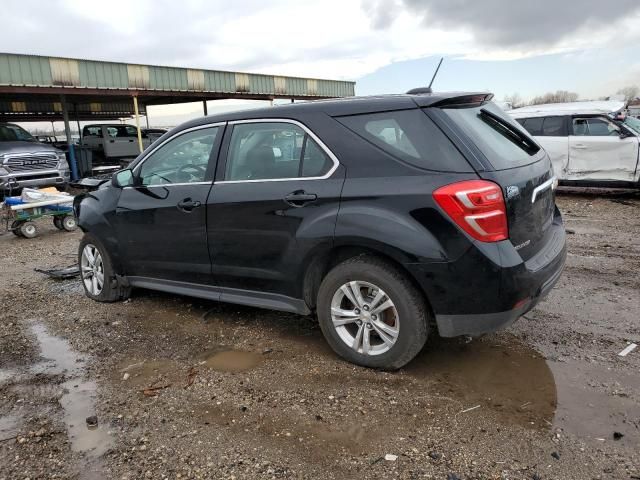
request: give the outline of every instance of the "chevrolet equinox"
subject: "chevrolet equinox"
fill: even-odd
[[[126,298],[132,288],[139,287],[302,314],[316,314],[327,342],[341,357],[362,366],[393,369],[406,365],[423,347],[432,324],[441,336],[478,335],[505,327],[536,305],[558,280],[566,258],[565,231],[555,200],[556,182],[548,155],[520,125],[491,102],[491,93],[420,93],[321,101],[210,116],[185,123],[164,135],[145,153],[94,191],[76,198],[74,208],[84,234],[78,253],[85,293],[94,300],[108,302]]]

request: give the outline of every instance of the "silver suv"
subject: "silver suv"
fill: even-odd
[[[65,153],[55,147],[39,142],[30,134],[18,125],[7,123],[0,123],[0,192],[10,192],[26,187],[54,186],[63,187],[69,182],[70,175]]]

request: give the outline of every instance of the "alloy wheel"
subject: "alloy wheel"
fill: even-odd
[[[333,295],[331,305],[331,316],[334,328],[343,342],[358,353],[371,356],[383,354],[390,350],[397,341],[399,333],[399,318],[397,310],[391,298],[380,288],[372,283],[361,281],[351,281],[342,285]]]
[[[98,296],[102,291],[104,284],[104,268],[102,256],[97,248],[91,244],[86,244],[82,252],[81,259],[81,274],[86,289],[91,295]]]

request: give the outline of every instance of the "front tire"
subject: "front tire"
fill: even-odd
[[[91,299],[101,302],[113,302],[126,299],[129,295],[129,289],[121,287],[118,283],[115,274],[110,256],[100,241],[91,234],[85,234],[80,243],[78,251],[78,263],[80,267],[81,278],[85,293]]]
[[[318,293],[317,308],[319,323],[326,340],[335,352],[343,358],[361,366],[391,370],[401,368],[415,357],[423,347],[428,336],[429,313],[424,297],[401,270],[388,262],[376,257],[362,255],[348,260],[334,267],[323,280]]]

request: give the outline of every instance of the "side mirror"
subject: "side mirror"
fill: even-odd
[[[132,186],[134,183],[134,177],[133,173],[131,169],[126,169],[116,172],[112,177],[112,185],[117,188],[122,188],[128,186]]]
[[[619,138],[622,139],[636,136],[634,133],[627,129],[623,127],[621,127],[619,133]]]

